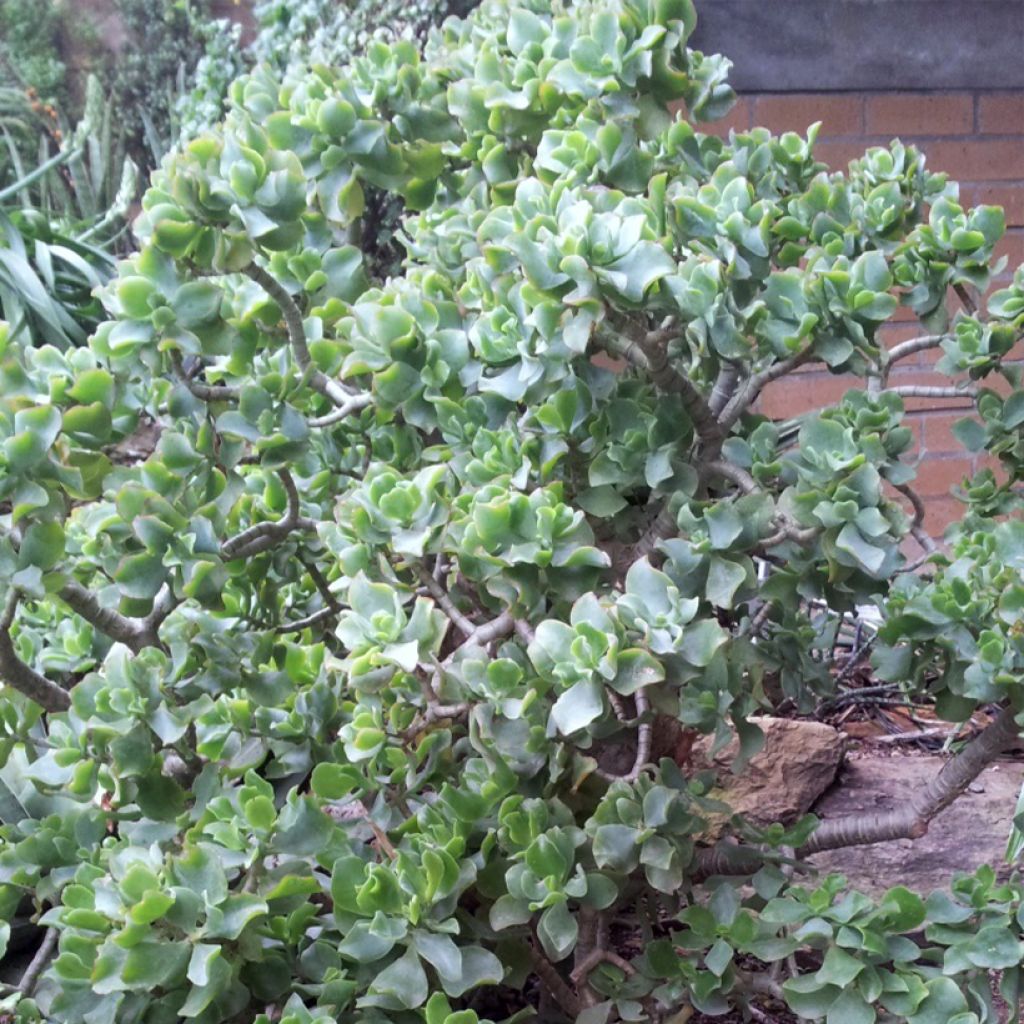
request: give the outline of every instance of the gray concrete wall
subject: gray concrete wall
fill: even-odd
[[[731,83],[741,92],[984,89],[1024,88],[1024,0],[698,0],[698,28],[691,45],[706,52],[721,52],[734,61]]]

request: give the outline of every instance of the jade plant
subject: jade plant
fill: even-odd
[[[1023,389],[1010,353],[1024,331],[1024,275],[997,282],[1001,211],[961,206],[956,187],[897,142],[832,173],[814,159],[814,133],[703,135],[696,123],[728,110],[727,61],[686,48],[696,17],[690,0],[493,0],[416,42],[374,42],[348,66],[241,77],[224,123],[164,159],[136,225],[140,247],[101,294],[110,318],[83,347],[24,346],[10,333],[0,343],[0,757],[0,928],[12,967],[0,996],[2,1019],[80,1024],[308,1024],[671,1023],[730,1012],[761,1021],[780,1011],[830,1024],[990,1022],[1021,1003],[1024,883],[984,868],[931,895],[896,888],[874,901],[808,869],[814,851],[918,835],[1018,735],[1024,661]],[[880,609],[872,670],[955,724],[987,711],[937,777],[888,814],[761,824],[731,814],[690,754],[698,735],[717,747],[738,736],[741,763],[760,748],[759,714],[783,706],[807,712],[845,685],[832,663],[837,634],[865,604]],[[992,465],[964,484],[964,517],[940,546],[925,533],[904,400],[918,395],[974,401],[957,434]],[[766,387],[812,363],[850,380],[840,403],[781,424],[758,411]],[[380,279],[362,255],[373,243],[369,191],[402,203],[402,272]],[[942,387],[901,386],[899,362],[926,349],[941,350]],[[921,337],[885,347],[885,323],[917,318]]]

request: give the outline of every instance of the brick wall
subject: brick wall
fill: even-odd
[[[763,93],[742,96],[727,118],[704,128],[716,134],[763,125],[777,132],[789,130],[804,132],[810,123],[823,122],[816,149],[818,158],[839,170],[871,145],[885,145],[895,136],[925,152],[930,170],[947,172],[961,184],[961,200],[965,205],[998,204],[1006,210],[1007,232],[997,252],[1009,258],[1002,280],[1008,279],[1014,268],[1024,262],[1024,90],[988,91],[823,93]],[[922,459],[917,486],[926,502],[928,531],[937,537],[962,508],[949,491],[981,466],[978,458],[965,453],[950,432],[952,424],[970,408],[967,402],[909,399],[907,405]],[[775,383],[761,401],[764,413],[785,418],[839,399],[851,381],[811,368]],[[937,353],[933,350],[899,364],[890,379],[893,384],[948,384],[930,370]],[[885,330],[885,340],[890,345],[925,332],[909,317]]]

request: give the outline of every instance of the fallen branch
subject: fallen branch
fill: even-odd
[[[959,730],[955,729],[935,728],[929,728],[913,732],[904,732],[891,735],[871,737],[869,742],[885,745],[898,745],[915,743],[923,740],[936,739],[947,740],[956,736]]]

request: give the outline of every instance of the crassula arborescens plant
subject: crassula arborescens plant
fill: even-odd
[[[813,134],[704,136],[677,108],[711,118],[730,104],[725,62],[685,48],[695,20],[690,0],[489,1],[465,20],[447,22],[418,54],[412,42],[377,43],[348,67],[239,79],[225,124],[164,161],[137,225],[141,246],[103,296],[112,317],[82,349],[5,347],[2,363],[2,830],[0,903],[13,946],[30,916],[29,963],[1,1006],[61,1024],[276,1022],[471,1024],[482,1021],[664,1022],[786,1003],[798,1017],[845,1024],[996,1021],[990,973],[998,969],[1005,1002],[1019,1003],[1023,887],[984,869],[927,898],[896,888],[878,902],[791,870],[811,851],[917,835],[1016,735],[1024,650],[1024,529],[1019,514],[1024,392],[1008,355],[1024,324],[1024,277],[988,296],[1001,211],[961,207],[954,187],[898,142],[831,174],[813,156]],[[884,619],[872,655],[877,674],[933,699],[939,715],[956,723],[989,706],[993,723],[963,747],[938,778],[891,814],[756,828],[736,817],[718,839],[707,821],[723,811],[685,755],[694,735],[740,736],[741,758],[758,749],[756,713],[783,703],[805,709],[836,692],[829,660],[839,622],[862,604],[878,604]],[[976,400],[958,433],[1000,464],[969,482],[964,520],[941,551],[924,534],[903,399],[893,367],[913,352],[938,347],[951,384],[930,393]],[[773,380],[813,362],[852,379],[841,403],[784,425],[758,414],[758,396]],[[363,266],[365,189],[385,190],[405,204],[403,274],[375,281]],[[922,337],[886,350],[878,332],[903,307],[921,319]]]

